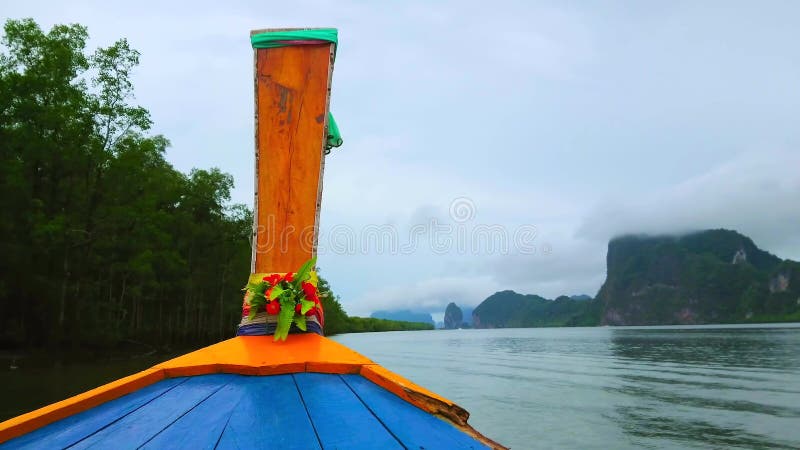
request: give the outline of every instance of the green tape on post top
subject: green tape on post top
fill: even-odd
[[[261,49],[276,48],[304,44],[304,41],[319,41],[330,42],[334,44],[334,58],[338,44],[338,30],[333,28],[320,29],[297,30],[266,32],[256,34],[251,36],[251,44],[254,49]],[[328,120],[328,131],[325,148],[327,154],[334,147],[342,146],[343,140],[337,124],[332,114],[329,111]]]
[[[327,28],[325,29],[296,30],[265,32],[256,34],[251,36],[251,44],[253,48],[273,48],[293,45],[293,41],[299,41],[318,40],[338,44],[338,30],[333,28]]]

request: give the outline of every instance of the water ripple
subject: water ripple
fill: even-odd
[[[347,335],[335,338],[389,368],[461,404],[472,413],[470,423],[484,433],[513,448],[580,448],[584,449],[665,448],[800,448],[800,323],[780,326],[657,327],[466,330]]]

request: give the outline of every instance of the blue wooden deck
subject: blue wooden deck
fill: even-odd
[[[450,424],[415,407],[359,375],[300,373],[291,375],[253,376],[218,374],[168,379],[44,427],[0,445],[0,449],[106,448],[123,449],[150,448],[236,449],[268,448],[283,449],[412,449],[416,450],[455,449],[487,449],[484,445]]]

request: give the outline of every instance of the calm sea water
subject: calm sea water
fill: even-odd
[[[516,449],[557,448],[593,449],[656,448],[685,448],[800,449],[800,323],[787,325],[595,328],[553,328],[374,333],[336,336],[337,340],[394,371],[458,403],[472,413],[469,422],[481,432],[503,444]]]
[[[800,449],[800,324],[781,325],[682,327],[574,328],[429,331],[353,334],[333,338],[392,370],[460,404],[472,413],[470,422],[477,430],[514,449],[562,448],[577,449],[674,448]],[[0,421],[154,365],[169,356],[99,361],[53,367],[25,357],[15,362],[20,368],[10,371],[8,355],[0,355]]]

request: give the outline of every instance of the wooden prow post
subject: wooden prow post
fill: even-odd
[[[333,42],[262,49],[254,49],[255,83],[255,198],[252,265],[252,273],[288,272],[297,270],[304,262],[316,254],[319,218],[331,79],[335,47]],[[250,35],[271,31],[287,31],[287,29],[253,30]]]

